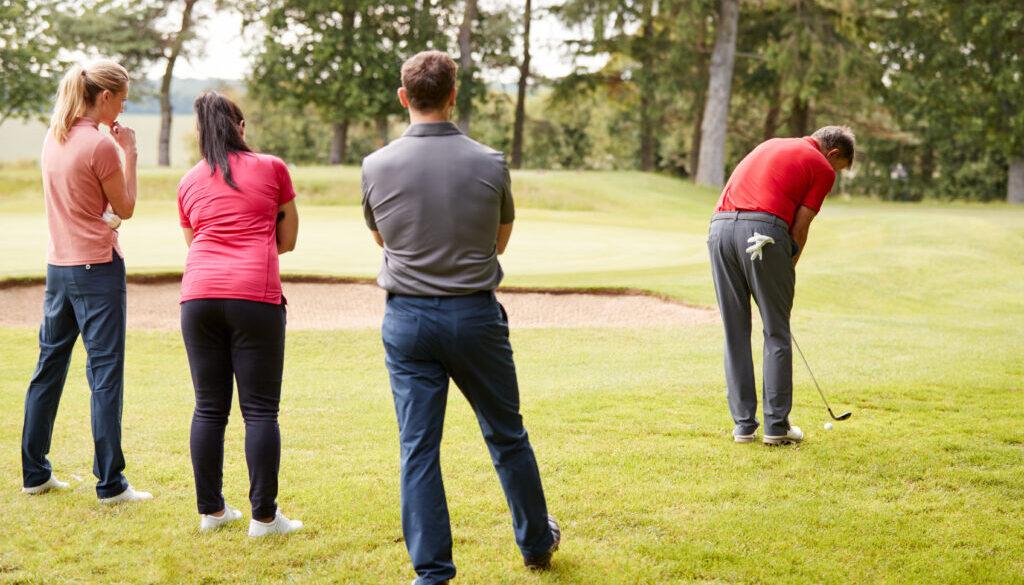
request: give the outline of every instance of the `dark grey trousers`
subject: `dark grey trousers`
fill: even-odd
[[[795,274],[793,262],[797,247],[790,237],[787,224],[780,218],[765,212],[715,212],[711,222],[708,242],[713,278],[719,307],[724,326],[724,361],[729,408],[736,426],[734,434],[751,434],[758,428],[757,399],[751,350],[751,296],[757,304],[763,324],[763,409],[766,435],[785,435],[789,428],[788,416],[792,406],[792,357],[790,335],[790,317],[794,296]],[[752,244],[747,240],[756,233],[773,238],[774,242],[763,245],[761,258],[754,259],[745,250]]]

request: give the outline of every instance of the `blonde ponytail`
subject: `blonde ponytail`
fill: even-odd
[[[99,94],[106,90],[116,93],[126,90],[130,79],[127,72],[120,64],[107,60],[102,60],[93,63],[86,67],[75,65],[66,73],[59,85],[54,112],[51,119],[50,127],[55,137],[62,143],[66,140],[72,126],[77,118],[83,115],[88,107],[94,104]]]

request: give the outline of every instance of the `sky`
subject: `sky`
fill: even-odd
[[[249,58],[255,51],[258,41],[249,34],[244,39],[241,33],[241,15],[233,11],[217,13],[205,20],[197,31],[199,37],[205,40],[205,49],[202,55],[185,60],[181,59],[175,64],[174,75],[179,78],[198,78],[242,79],[250,72]],[[579,32],[572,31],[551,17],[534,19],[531,25],[531,68],[533,72],[548,77],[560,77],[572,71],[573,65],[566,41],[579,36]],[[514,83],[518,80],[518,71],[511,69],[506,71],[490,73],[487,82]],[[165,63],[157,63],[149,73],[149,78],[161,78]],[[591,60],[585,63],[589,68],[599,67],[602,60]]]

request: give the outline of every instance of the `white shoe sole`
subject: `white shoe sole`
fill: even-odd
[[[734,442],[739,443],[748,443],[753,442],[757,439],[755,434],[751,434],[749,435],[734,435]]]
[[[790,444],[796,444],[801,442],[803,438],[793,438],[784,436],[774,437],[765,436],[763,439],[763,443],[769,445],[778,446]]]
[[[58,481],[53,475],[45,482],[37,486],[27,487],[23,487],[21,491],[23,494],[32,495],[40,495],[55,490],[61,490],[69,487],[69,483]]]
[[[123,492],[115,496],[104,498],[100,498],[99,503],[107,505],[114,505],[124,503],[147,501],[153,499],[152,493],[136,491],[131,485]]]
[[[217,530],[242,518],[242,513],[229,505],[225,505],[225,511],[224,515],[219,517],[210,515],[202,515],[199,532],[207,532]]]

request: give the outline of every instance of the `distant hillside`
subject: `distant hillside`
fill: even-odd
[[[171,91],[172,113],[177,114],[191,114],[194,100],[203,90],[222,90],[227,89],[239,93],[245,93],[245,86],[243,81],[235,80],[211,79],[182,79],[176,78],[172,80]],[[143,115],[160,113],[159,94],[160,80],[151,80],[147,79],[132,83],[131,90],[131,98],[126,106],[126,113]]]

